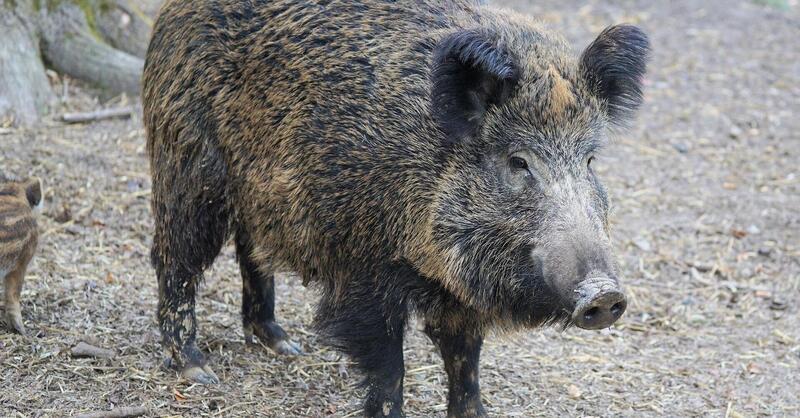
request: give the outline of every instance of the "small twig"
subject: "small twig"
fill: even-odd
[[[121,407],[123,408],[118,408],[107,411],[100,411],[77,415],[73,418],[125,418],[136,417],[144,415],[148,412],[146,408],[142,407]]]
[[[66,103],[68,101],[69,91],[69,79],[67,76],[63,76],[62,79],[62,95],[61,99],[62,103]]]
[[[74,347],[70,351],[71,356],[77,358],[85,357],[106,358],[113,358],[115,355],[114,351],[94,346],[81,341]]]
[[[75,113],[65,113],[62,117],[62,121],[69,123],[80,123],[96,121],[100,120],[120,117],[125,118],[129,118],[133,111],[133,107],[124,107],[120,108],[112,108],[89,112]]]
[[[347,418],[355,416],[361,414],[363,411],[363,409],[360,409],[353,411],[341,417],[343,418]]]

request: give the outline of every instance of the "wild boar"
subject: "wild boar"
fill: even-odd
[[[557,324],[593,329],[610,326],[627,308],[618,279],[609,240],[607,195],[591,164],[612,126],[626,124],[640,104],[649,43],[641,29],[626,25],[609,27],[577,57],[563,38],[525,16],[468,1],[386,1],[372,0],[278,1],[202,0],[167,2],[155,25],[143,76],[144,119],[153,181],[152,205],[155,221],[152,260],[159,283],[158,319],[168,362],[199,383],[218,381],[196,344],[195,296],[198,283],[228,238],[233,236],[243,278],[243,323],[247,339],[256,337],[281,353],[299,353],[274,316],[274,271],[292,269],[322,290],[315,324],[326,341],[351,356],[365,374],[368,389],[363,412],[368,416],[402,416],[403,399],[403,338],[410,315],[418,315],[441,352],[449,379],[448,416],[483,416],[477,367],[484,334],[494,328],[507,330]]]

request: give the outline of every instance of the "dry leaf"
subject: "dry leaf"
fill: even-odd
[[[176,400],[177,401],[181,402],[187,400],[187,397],[181,394],[177,389],[173,389],[173,394]]]

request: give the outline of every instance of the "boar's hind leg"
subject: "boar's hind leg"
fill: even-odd
[[[478,332],[462,331],[455,333],[449,333],[428,324],[424,330],[431,339],[439,348],[445,364],[445,369],[448,376],[448,417],[452,418],[481,417],[487,416],[480,399],[479,374],[479,360],[483,337]]]
[[[281,326],[276,323],[274,311],[275,302],[274,273],[265,274],[252,259],[252,247],[246,232],[240,231],[236,237],[236,247],[243,283],[242,308],[242,317],[246,343],[255,343],[257,338],[276,352],[280,354],[296,355],[303,354],[300,346],[290,340]]]
[[[166,356],[165,363],[168,367],[180,369],[184,378],[202,384],[214,384],[219,382],[218,378],[206,363],[205,357],[196,345],[197,326],[195,312],[195,303],[196,289],[200,276],[190,276],[185,273],[172,270],[159,275],[159,286],[160,290],[158,312],[158,319],[162,336],[162,344]]]
[[[195,314],[195,300],[197,287],[205,270],[219,253],[227,235],[229,221],[225,198],[225,166],[220,155],[207,138],[200,135],[188,136],[192,129],[183,130],[186,144],[191,142],[195,149],[172,153],[168,147],[154,149],[152,165],[154,173],[152,192],[155,229],[151,258],[159,283],[159,300],[157,313],[167,365],[180,370],[186,379],[203,384],[218,383],[218,378],[207,364],[203,355],[196,345],[197,325]]]
[[[366,376],[364,383],[368,391],[364,404],[364,415],[368,417],[402,417],[404,365],[403,354],[403,337],[407,313],[404,303],[394,303],[384,299],[385,294],[380,294],[371,287],[353,284],[348,288],[343,290],[343,294],[334,302],[331,297],[323,297],[316,317],[317,325],[330,344],[351,357]]]

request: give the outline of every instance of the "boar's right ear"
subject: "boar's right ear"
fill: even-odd
[[[650,49],[648,38],[644,32],[637,27],[629,25],[617,25],[605,29],[597,38],[583,53],[580,60],[581,71],[588,82],[595,95],[606,103],[606,110],[611,122],[618,125],[623,125],[631,118],[642,102],[642,84]]]
[[[34,207],[38,206],[41,202],[42,198],[42,187],[41,180],[37,178],[29,179],[25,184],[25,192],[27,200],[30,206]]]
[[[444,38],[435,49],[432,73],[432,102],[434,115],[442,130],[447,134],[449,142],[456,142],[477,132],[482,123],[486,113],[490,107],[500,105],[508,99],[518,79],[518,69],[509,54],[499,46],[492,35],[475,30],[464,30],[452,34]]]

